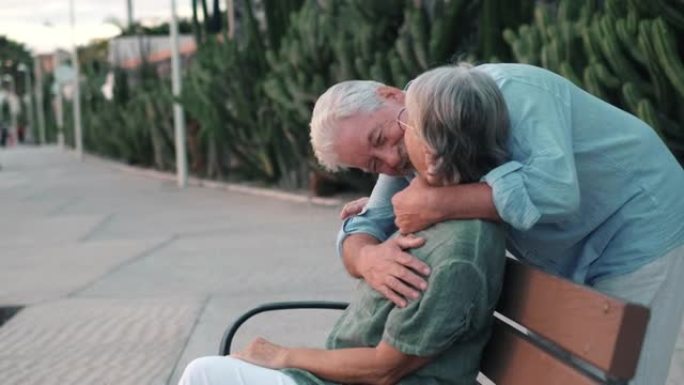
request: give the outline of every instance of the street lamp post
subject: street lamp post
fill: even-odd
[[[28,66],[23,63],[20,63],[17,68],[19,72],[23,72],[25,75],[25,93],[24,93],[27,98],[27,112],[29,123],[29,125],[32,130],[35,129],[34,122],[33,109],[32,90],[31,77],[30,72]]]
[[[15,144],[18,143],[19,138],[18,137],[19,130],[18,129],[17,122],[16,109],[14,97],[16,97],[16,88],[15,84],[14,79],[11,75],[5,74],[2,78],[10,83],[10,97],[8,98],[9,102],[10,109],[11,129],[13,139]]]
[[[173,104],[175,136],[177,179],[178,187],[184,188],[187,183],[187,161],[185,145],[185,123],[184,112],[181,106],[176,99]],[[171,0],[171,6],[172,16],[170,28],[170,39],[172,55],[171,61],[172,67],[172,89],[174,98],[178,98],[181,93],[180,58],[179,47],[178,30],[175,0]]]
[[[75,23],[74,0],[70,0],[70,13],[71,29],[73,49],[72,50],[72,63],[74,71],[74,82],[73,105],[74,126],[75,136],[75,143],[78,159],[83,160],[83,145],[82,138],[80,92],[80,75],[78,57],[76,40],[75,39]]]
[[[42,74],[42,66],[40,60],[40,56],[36,56],[34,59],[34,69],[36,80],[35,88],[36,102],[37,106],[36,107],[37,114],[39,127],[39,135],[41,144],[46,144],[45,118],[43,109],[44,105],[43,99]]]
[[[55,113],[56,122],[58,131],[57,135],[57,139],[58,145],[61,150],[65,150],[64,125],[64,113],[63,108],[62,85],[58,78],[56,78],[55,85],[55,90],[56,90],[54,103]],[[60,68],[61,62],[59,49],[53,53],[54,69]]]
[[[132,0],[127,0],[127,15],[128,29],[130,30],[133,26],[133,7]]]

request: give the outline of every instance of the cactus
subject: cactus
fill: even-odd
[[[653,87],[649,81],[642,76],[637,68],[638,63],[628,57],[615,31],[616,20],[614,16],[607,14],[599,20],[598,28],[594,30],[595,34],[594,38],[600,41],[600,45],[604,53],[604,57],[614,72],[619,72],[623,78],[633,82],[647,94],[653,94]]]
[[[657,15],[661,16],[667,23],[681,32],[684,28],[684,8],[682,5],[680,0],[655,0],[652,5],[654,6],[653,12]]]
[[[596,72],[595,68],[589,65],[590,66],[585,67],[583,75],[583,82],[586,89],[591,93],[603,99],[607,99],[608,96],[601,83]]]
[[[652,126],[679,159],[680,163],[684,164],[684,111],[680,106],[684,100],[684,68],[681,46],[676,43],[684,37],[684,33],[681,22],[684,18],[684,11],[674,5],[678,0],[659,0],[649,3],[638,0],[607,0],[603,2],[590,1],[560,0],[555,14],[544,3],[536,6],[534,24],[520,26],[517,31],[505,30],[504,37],[519,61],[535,64],[541,63],[544,67],[560,73],[595,95],[631,112]]]
[[[393,48],[387,53],[392,76],[392,84],[402,88],[408,81],[429,68],[453,62],[457,55],[466,52],[473,53],[477,51],[478,40],[477,27],[478,20],[472,5],[464,1],[434,1],[431,9],[419,5],[407,4],[404,13],[404,20]]]
[[[651,35],[656,55],[661,66],[674,87],[678,92],[680,96],[684,97],[684,64],[682,64],[681,55],[678,54],[676,41],[670,29],[662,19],[657,19],[652,23]]]
[[[533,13],[534,1],[517,1],[513,2],[506,0],[483,0],[479,12],[479,27],[480,33],[479,54],[486,59],[509,60],[512,56],[511,49],[507,45],[504,37],[502,31],[529,21],[532,17]],[[464,8],[459,4],[457,8]],[[465,3],[462,1],[455,3]],[[461,29],[461,33],[466,32]]]
[[[652,80],[654,88],[655,99],[660,107],[665,110],[670,110],[674,101],[670,96],[673,90],[671,84],[668,80],[666,75],[658,60],[658,55],[655,49],[650,33],[652,22],[649,20],[644,20],[639,24],[636,39],[638,44],[632,44],[632,46],[636,46],[641,54],[646,58],[645,63],[649,72],[652,76]]]

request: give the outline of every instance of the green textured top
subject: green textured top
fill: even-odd
[[[439,384],[475,384],[482,351],[490,335],[492,314],[500,292],[505,263],[504,232],[500,225],[480,220],[454,220],[438,224],[416,235],[427,238],[424,247],[412,250],[412,254],[431,266],[432,272],[428,279],[428,287],[419,300],[409,302],[407,307],[399,308],[372,289],[363,281],[359,282],[350,305],[337,322],[328,338],[327,349],[335,349],[357,347],[375,347],[383,340],[405,354],[420,356],[435,356],[432,361],[420,369],[402,379],[399,384],[403,385],[416,384],[424,385]],[[300,385],[328,385],[334,383],[323,380],[306,371],[295,369],[283,369]]]

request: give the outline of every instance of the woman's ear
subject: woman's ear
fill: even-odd
[[[423,149],[424,160],[426,167],[425,179],[429,185],[435,186],[439,186],[443,184],[441,180],[442,178],[437,175],[437,157],[435,153],[426,145]]]
[[[392,100],[403,105],[404,103],[405,95],[403,91],[395,87],[387,86],[380,86],[377,90],[378,95],[381,99],[386,100]]]
[[[426,146],[424,152],[424,159],[426,167],[426,172],[425,179],[427,183],[433,186],[439,186],[454,185],[460,183],[460,173],[455,169],[455,175],[453,175],[450,180],[449,177],[442,176],[438,175],[437,170],[437,166],[439,162],[438,157],[434,152]]]

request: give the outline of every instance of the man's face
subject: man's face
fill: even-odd
[[[397,120],[403,106],[403,92],[399,98],[388,98],[382,106],[374,112],[355,115],[338,122],[337,137],[334,150],[337,154],[341,163],[347,166],[358,168],[371,173],[380,173],[393,176],[403,176],[408,174],[413,170],[403,142],[404,130]]]

